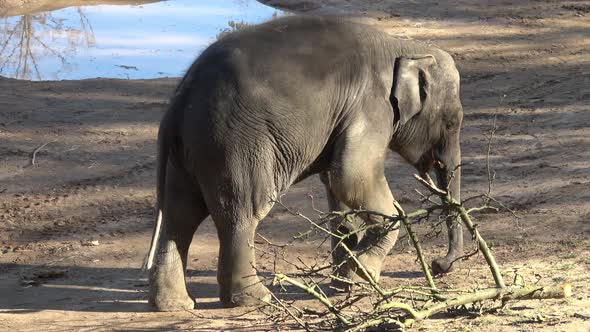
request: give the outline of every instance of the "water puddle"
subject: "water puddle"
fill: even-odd
[[[243,25],[262,22],[280,14],[275,9],[265,6],[254,0],[174,0],[138,5],[104,5],[71,7],[47,12],[0,18],[0,75],[13,78],[36,80],[58,80],[102,77],[132,79],[181,76],[199,53],[222,33]]]

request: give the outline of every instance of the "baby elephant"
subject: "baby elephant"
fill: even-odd
[[[423,174],[434,168],[440,186],[449,189],[457,200],[460,194],[460,152],[459,135],[463,115],[459,94],[459,75],[451,55],[439,49],[419,42],[398,39],[363,25],[332,19],[313,17],[286,17],[230,34],[208,47],[192,65],[178,86],[160,125],[158,141],[157,194],[158,217],[147,262],[150,273],[149,302],[159,311],[193,309],[194,301],[187,291],[185,276],[188,250],[194,233],[202,221],[210,215],[215,223],[220,243],[217,278],[220,289],[220,299],[225,306],[241,306],[269,300],[271,294],[256,275],[253,243],[257,225],[267,214],[280,194],[293,184],[313,174],[319,174],[327,189],[331,210],[365,209],[395,216],[394,199],[384,175],[384,162],[388,148],[397,152]],[[379,278],[383,260],[395,243],[398,231],[393,231],[385,236],[375,236],[378,232],[366,234],[353,244],[360,261],[375,280]],[[432,262],[436,273],[450,271],[451,264],[462,252],[461,226],[448,222],[449,248],[447,255]],[[337,271],[340,275],[353,277],[357,268],[348,263]],[[336,265],[347,257],[336,249],[333,254]],[[364,216],[364,223],[377,223],[376,217]],[[338,227],[339,232],[350,232],[349,227]]]

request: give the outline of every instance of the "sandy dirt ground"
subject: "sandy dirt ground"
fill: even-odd
[[[158,122],[178,79],[132,80],[93,79],[80,81],[32,82],[0,78],[0,331],[82,331],[223,330],[250,331],[291,329],[291,325],[270,322],[265,316],[251,309],[222,309],[215,279],[218,243],[210,220],[203,224],[195,236],[189,256],[188,285],[197,302],[196,310],[176,313],[153,313],[147,306],[147,278],[139,268],[149,245],[155,194],[155,147]],[[450,331],[589,331],[590,323],[590,1],[512,1],[438,0],[414,1],[374,0],[274,1],[270,4],[305,13],[345,14],[401,37],[428,41],[453,53],[462,76],[462,96],[465,112],[462,138],[463,156],[463,198],[486,191],[486,135],[496,121],[498,127],[490,155],[495,174],[494,195],[519,214],[516,220],[508,212],[479,214],[476,221],[485,237],[492,243],[497,260],[507,272],[517,270],[529,283],[571,282],[575,295],[567,300],[516,302],[509,312],[458,317],[442,316],[417,324],[415,330]],[[259,227],[259,233],[277,243],[291,243],[286,257],[321,264],[328,256],[328,246],[318,237],[292,242],[292,235],[309,228],[308,224],[276,206]],[[386,261],[383,284],[394,285],[422,282],[414,252],[401,240]],[[393,155],[387,161],[387,174],[395,195],[408,210],[418,206],[412,169]],[[325,196],[317,176],[294,186],[284,197],[286,204],[312,217],[310,193],[319,209],[326,209]],[[452,273],[437,279],[437,283],[465,287],[492,283],[481,257],[472,257]],[[268,277],[275,269],[292,274],[294,268],[262,254],[257,263],[262,274]],[[424,243],[429,259],[446,250],[443,236]],[[279,297],[302,300],[303,305],[312,305],[309,298],[291,289],[287,294],[275,289]],[[428,231],[427,225],[419,226],[420,233]],[[32,166],[31,156],[38,149]]]

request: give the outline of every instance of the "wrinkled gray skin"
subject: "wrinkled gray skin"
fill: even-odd
[[[462,118],[462,108],[459,96],[459,75],[451,56],[442,50],[416,42],[397,39],[364,26],[319,18],[287,17],[231,34],[207,48],[191,67],[180,84],[161,123],[158,141],[158,205],[163,217],[155,227],[153,245],[148,260],[150,271],[149,301],[158,311],[192,309],[195,303],[187,290],[185,280],[188,249],[193,235],[200,223],[210,214],[214,221],[220,242],[219,260],[217,276],[222,304],[226,306],[249,305],[271,297],[256,275],[253,243],[257,224],[270,210],[276,198],[293,184],[313,174],[320,174],[328,192],[331,209],[361,208],[395,216],[392,194],[384,175],[384,162],[388,148],[397,152],[423,174],[434,168],[441,186],[446,187],[451,172],[460,162],[459,134]],[[398,231],[393,231],[383,237],[374,232],[349,241],[372,276],[378,279],[383,259],[395,243]],[[446,272],[462,251],[461,227],[449,223],[449,253],[433,262],[435,272]],[[460,175],[457,170],[449,186],[455,198],[459,199]],[[336,272],[351,277],[356,271],[354,264],[347,262]],[[340,250],[335,250],[333,258],[338,265],[345,258]],[[335,226],[340,232],[349,232],[351,226]],[[365,215],[364,222],[371,224],[378,220]]]

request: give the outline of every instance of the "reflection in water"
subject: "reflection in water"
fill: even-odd
[[[242,21],[235,21],[231,20],[227,22],[228,28],[223,29],[216,35],[216,39],[220,39],[224,37],[224,36],[233,32],[238,31],[247,27],[251,25],[250,23]],[[278,17],[278,12],[274,12],[272,15],[271,19],[274,19]]]
[[[0,73],[12,77],[22,79],[42,79],[39,63],[39,58],[47,56],[56,58],[65,70],[69,69],[67,58],[74,55],[77,48],[81,46],[90,47],[95,45],[95,40],[92,28],[82,8],[78,7],[74,9],[79,16],[79,27],[75,28],[66,24],[63,20],[54,18],[51,13],[44,13],[33,15],[24,15],[15,20],[5,19],[3,29],[4,33],[0,37]],[[64,39],[68,43],[53,43],[57,38]]]
[[[135,78],[151,78],[169,76],[181,76],[200,51],[219,36],[278,15],[276,11],[253,0],[218,1],[214,0],[174,0],[138,6],[126,5],[107,5],[74,7],[48,12],[0,19],[0,75],[14,78],[40,80],[55,79],[80,79],[98,77]]]

